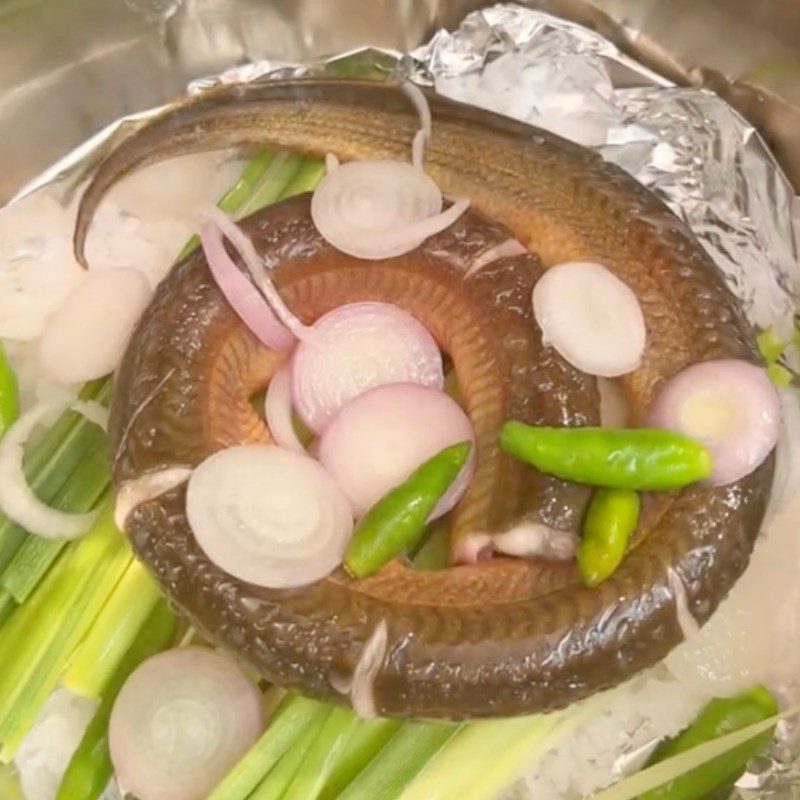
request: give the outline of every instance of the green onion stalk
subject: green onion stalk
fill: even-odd
[[[4,622],[0,645],[0,760],[10,760],[52,691],[61,679],[80,694],[105,700],[122,666],[147,625],[158,603],[158,591],[142,567],[135,562],[128,544],[113,524],[112,498],[108,498],[93,529],[79,542],[38,538],[0,513],[0,622]],[[31,438],[24,451],[24,469],[29,485],[40,500],[66,512],[77,513],[93,509],[107,492],[110,479],[106,435],[95,425],[74,410],[65,411],[45,432]],[[220,202],[224,210],[238,217],[316,184],[322,173],[322,161],[294,155],[260,152],[249,161],[240,180]],[[19,409],[15,394],[8,391],[13,377],[2,358],[3,421],[12,421]],[[78,396],[108,405],[112,389],[110,377],[88,383]]]

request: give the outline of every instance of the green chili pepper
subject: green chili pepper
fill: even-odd
[[[463,442],[445,449],[423,464],[403,483],[393,489],[373,506],[365,515],[356,528],[345,559],[345,567],[356,577],[363,577],[374,572],[399,554],[415,547],[424,535],[428,518],[439,500],[456,478],[466,462],[471,446],[470,442]]]
[[[19,416],[19,400],[18,385],[16,375],[7,358],[2,344],[0,341],[0,438]]]
[[[758,686],[732,697],[716,699],[707,704],[693,724],[678,736],[659,747],[650,759],[650,764],[659,762],[712,740],[772,717],[778,713],[778,705],[774,697],[762,686]],[[717,788],[737,779],[744,771],[748,761],[762,753],[772,743],[774,732],[769,730],[723,754],[657,788],[640,795],[639,800],[700,800]]]
[[[501,447],[511,455],[534,466],[541,471],[569,481],[603,487],[641,491],[670,491],[709,477],[713,468],[711,456],[702,445],[682,435],[663,429],[562,428],[536,427],[512,420],[505,423],[500,436]]]
[[[578,568],[584,583],[590,587],[596,586],[613,574],[621,563],[627,550],[629,540],[638,522],[640,507],[640,499],[637,493],[631,490],[609,489],[597,489],[589,506],[584,523],[583,534],[577,557]]]
[[[108,723],[115,700],[126,680],[140,663],[167,647],[172,639],[175,627],[175,618],[165,601],[161,600],[150,614],[137,637],[123,659],[104,693],[102,700],[67,768],[55,800],[97,800],[111,777],[112,771],[108,743]]]

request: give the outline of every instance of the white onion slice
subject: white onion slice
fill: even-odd
[[[152,290],[149,281],[140,270],[126,268],[91,270],[86,277],[68,297],[48,322],[40,343],[41,363],[46,372],[60,383],[74,384],[101,377],[114,371],[120,362],[135,325],[150,300]]]
[[[371,719],[377,717],[377,711],[374,694],[374,680],[382,665],[386,655],[388,640],[388,629],[385,620],[381,620],[364,646],[354,671],[350,688],[350,695],[353,708],[362,719]]]
[[[714,464],[714,471],[708,482],[712,485],[724,485],[736,481],[749,474],[763,462],[776,445],[781,427],[781,400],[764,369],[742,360],[721,359],[693,364],[670,379],[656,398],[649,416],[649,424],[677,431],[697,440],[710,450]]]
[[[498,552],[518,557],[537,557],[550,560],[571,560],[575,555],[579,541],[577,535],[568,531],[558,530],[541,523],[523,522],[511,529],[492,537],[493,546]]]
[[[432,120],[429,103],[423,91],[416,84],[408,80],[403,82],[401,87],[404,92],[412,102],[419,116],[420,124],[420,129],[426,139],[430,138],[432,131]]]
[[[139,505],[154,499],[164,493],[171,490],[189,479],[192,470],[186,467],[173,467],[155,471],[145,474],[138,478],[126,481],[117,490],[115,501],[114,516],[115,524],[120,530],[124,530],[126,521],[130,513]]]
[[[447,395],[437,390],[410,383],[396,383],[379,387],[359,396],[342,408],[320,438],[319,458],[350,500],[357,516],[361,516],[385,494],[403,481],[420,465],[448,446],[475,438],[472,426],[464,411]],[[474,468],[473,454],[432,513],[431,519],[435,519],[450,510],[466,491]]]
[[[284,588],[306,585],[324,577],[340,564],[353,527],[352,511],[345,495],[319,463],[309,457],[274,446],[252,445],[231,448],[214,454],[197,467],[189,481],[187,496],[187,517],[195,537],[208,558],[228,574],[253,584],[273,588]]]
[[[284,351],[292,348],[296,340],[294,335],[279,321],[266,301],[261,294],[230,257],[225,249],[222,231],[219,226],[209,221],[201,226],[200,239],[209,268],[215,281],[235,312],[264,346]]]
[[[669,566],[668,571],[668,581],[673,592],[675,602],[676,616],[685,641],[696,635],[700,629],[699,625],[691,612],[688,601],[685,585],[676,570]]]
[[[141,800],[203,800],[258,738],[265,724],[259,691],[231,658],[207,648],[191,646],[163,652],[142,663],[129,677],[116,699],[109,722],[109,746],[111,758],[122,793],[134,795]]]
[[[631,372],[639,366],[644,353],[646,332],[643,314],[636,295],[628,286],[602,265],[588,262],[568,262],[549,268],[533,289],[533,310],[546,344],[552,345],[561,356],[578,369],[588,374],[605,377],[615,377]]]
[[[295,430],[292,418],[292,408],[291,365],[286,364],[272,377],[268,387],[265,400],[265,414],[267,425],[274,440],[280,446],[296,452],[305,453],[305,449],[299,439]]]
[[[518,240],[510,238],[499,244],[490,247],[479,254],[469,266],[464,275],[465,279],[470,277],[492,263],[502,258],[518,256],[527,254],[528,251]]]
[[[97,512],[78,514],[62,512],[52,508],[41,502],[28,485],[23,468],[24,444],[37,425],[52,414],[57,414],[66,409],[68,405],[39,404],[21,416],[6,432],[0,440],[0,509],[12,520],[33,534],[46,538],[75,538],[87,532],[96,518]],[[77,405],[75,410],[81,412],[81,406]]]
[[[322,236],[340,251],[364,259],[378,260],[400,255],[416,248],[428,237],[448,227],[465,211],[470,202],[460,199],[442,213],[442,195],[435,183],[422,171],[407,163],[386,160],[382,161],[354,161],[343,164],[323,178],[312,196],[311,213],[315,225]]]
[[[444,382],[442,358],[436,342],[424,326],[413,316],[393,304],[365,302],[341,306],[320,317],[311,328],[313,339],[299,345],[293,359],[293,399],[300,417],[315,432],[320,433],[343,405],[360,394],[377,386],[390,383],[415,383],[441,390]]]
[[[424,132],[421,128],[415,135],[412,141],[412,164],[416,169],[421,170],[424,168],[424,152],[425,136]]]
[[[71,405],[72,409],[83,416],[89,421],[101,428],[105,432],[107,432],[109,419],[109,409],[95,401],[75,400]]]
[[[325,157],[325,163],[326,173],[330,173],[337,169],[340,163],[338,158],[335,154],[331,153],[327,153]]]
[[[303,339],[307,335],[308,329],[291,311],[286,305],[267,273],[267,267],[256,251],[252,242],[236,223],[217,207],[210,207],[205,214],[207,219],[218,227],[240,256],[261,293],[278,319],[296,338]]]
[[[618,428],[629,427],[631,418],[630,406],[622,389],[615,381],[605,378],[597,378],[597,385],[599,397],[599,407],[600,423],[603,427]]]

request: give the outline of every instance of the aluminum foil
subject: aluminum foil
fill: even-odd
[[[696,235],[723,271],[733,291],[742,299],[750,319],[757,327],[775,326],[780,335],[788,336],[797,313],[800,290],[800,204],[760,136],[751,125],[714,94],[703,90],[680,88],[619,52],[616,47],[597,33],[538,11],[505,4],[470,14],[456,31],[438,31],[429,43],[408,54],[388,50],[366,49],[337,55],[322,62],[307,64],[264,61],[246,64],[192,83],[187,89],[194,94],[223,83],[292,77],[322,72],[338,74],[364,73],[409,78],[441,93],[543,127],[599,151],[606,159],[614,161],[659,195]],[[797,725],[782,724],[774,753],[754,764],[738,783],[734,796],[748,800],[800,798]],[[67,200],[94,166],[124,134],[156,113],[158,108],[125,118],[108,127],[22,189],[17,197],[46,186],[58,199]],[[157,14],[174,11],[180,0],[148,0],[147,7]],[[624,775],[643,748],[622,757],[617,772]],[[650,219],[654,226],[676,224],[670,217]],[[140,0],[127,0],[140,8]]]

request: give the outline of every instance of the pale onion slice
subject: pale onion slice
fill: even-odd
[[[385,494],[403,481],[424,462],[448,446],[475,438],[472,425],[463,410],[447,395],[440,391],[411,383],[396,383],[378,387],[356,398],[342,408],[320,438],[319,458],[350,500],[357,516],[361,516]],[[431,515],[432,520],[451,510],[467,489],[474,469],[474,460],[472,452],[467,463]]]
[[[294,345],[297,339],[278,319],[265,299],[252,283],[241,271],[226,251],[222,232],[217,224],[209,221],[201,225],[200,238],[207,263],[217,285],[235,312],[264,346],[283,351],[290,350]]]
[[[425,136],[424,131],[420,129],[415,135],[412,142],[412,165],[417,169],[422,170],[424,167],[424,154]]]
[[[340,163],[338,158],[335,154],[331,153],[327,153],[325,157],[325,163],[326,173],[330,173],[337,169]]]
[[[216,224],[240,256],[259,290],[280,322],[296,337],[302,340],[307,336],[308,328],[291,311],[286,305],[267,273],[267,266],[256,251],[252,242],[236,223],[217,207],[210,207],[205,215],[210,222]]]
[[[597,386],[599,397],[599,406],[600,422],[602,427],[619,428],[629,427],[631,423],[631,410],[627,399],[622,389],[617,382],[606,378],[597,378]]]
[[[132,795],[141,800],[203,800],[255,742],[265,725],[260,693],[232,658],[207,648],[193,646],[168,650],[145,661],[131,674],[116,699],[109,721],[109,751],[122,795]]]
[[[693,615],[690,608],[685,585],[677,571],[671,567],[668,567],[668,581],[673,593],[675,604],[676,617],[683,636],[685,640],[693,638],[701,628]]]
[[[214,454],[197,467],[189,481],[187,496],[187,517],[197,542],[211,561],[230,575],[256,585],[272,588],[285,588],[306,585],[324,577],[341,563],[353,526],[352,510],[344,494],[320,464],[309,457],[274,446],[251,445],[231,448]]]
[[[39,345],[42,368],[54,379],[65,384],[79,383],[104,376],[114,371],[120,362],[135,325],[149,302],[152,292],[149,281],[140,270],[126,268],[109,268],[90,271],[86,277],[68,297],[48,322]]]
[[[432,131],[432,118],[429,104],[424,92],[416,84],[409,80],[403,82],[401,87],[404,92],[412,102],[418,114],[420,122],[420,130],[427,140],[430,138]]]
[[[575,555],[579,541],[577,535],[571,532],[555,529],[542,523],[522,522],[513,528],[492,537],[492,542],[495,549],[504,554],[519,557],[536,557],[556,561],[572,559]]]
[[[528,251],[518,240],[510,238],[499,244],[491,246],[478,255],[472,262],[467,269],[464,275],[465,279],[472,276],[487,266],[502,258],[513,257],[527,254]]]
[[[777,391],[762,367],[738,359],[718,359],[694,364],[671,378],[657,396],[649,415],[649,424],[679,432],[702,443],[711,453],[715,469],[708,482],[712,485],[723,485],[737,481],[749,474],[763,462],[776,445],[781,428],[781,402]]]
[[[478,532],[469,534],[461,539],[457,544],[454,556],[454,562],[457,564],[472,564],[489,559],[493,556],[494,552],[493,536],[484,532]]]
[[[292,407],[291,364],[286,364],[272,377],[267,390],[265,400],[265,417],[270,433],[276,444],[289,450],[305,454],[305,449],[299,439],[295,430],[292,418]]]
[[[43,420],[68,408],[70,404],[39,404],[21,416],[6,432],[0,440],[0,508],[6,516],[28,531],[43,538],[75,538],[87,532],[96,518],[97,512],[75,514],[58,511],[41,502],[28,485],[23,468],[24,445],[32,432]],[[81,412],[83,407],[77,403],[74,410]]]
[[[403,83],[401,87],[416,109],[420,122],[420,128],[414,136],[412,144],[412,164],[416,169],[423,170],[424,146],[426,141],[430,140],[432,129],[432,121],[429,103],[423,91],[412,81],[408,80]]]
[[[549,268],[533,289],[533,310],[546,344],[553,346],[558,353],[576,368],[588,374],[605,377],[616,377],[633,371],[640,365],[644,352],[646,336],[644,317],[636,295],[628,286],[602,265],[588,262],[568,262]]]
[[[350,688],[350,695],[353,708],[362,719],[374,719],[377,715],[377,711],[374,693],[374,681],[385,659],[388,641],[388,628],[385,620],[381,620],[364,646],[354,671]]]
[[[366,391],[380,385],[392,383],[414,383],[439,389],[444,385],[442,356],[436,342],[427,330],[416,318],[393,304],[365,302],[341,306],[320,317],[312,327],[313,339],[299,344],[293,359],[292,396],[298,413],[307,426],[319,434],[344,404]]]
[[[120,530],[124,530],[127,519],[131,512],[139,505],[154,499],[187,481],[191,475],[192,469],[185,467],[171,467],[147,473],[137,478],[123,482],[116,492],[114,515],[115,524]]]
[[[450,226],[468,207],[469,201],[459,200],[442,213],[443,200],[439,188],[424,172],[407,163],[386,160],[382,161],[354,161],[343,164],[323,178],[312,196],[311,213],[315,225],[323,238],[342,252],[364,259],[377,260],[397,256],[414,249],[430,236]]]
[[[109,419],[109,409],[95,401],[89,401],[77,400],[71,403],[71,409],[84,416],[89,421],[101,428],[105,432],[107,432]]]

